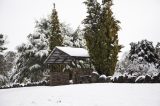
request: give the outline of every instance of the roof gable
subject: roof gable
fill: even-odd
[[[79,48],[67,47],[56,46],[52,51],[44,62],[45,63],[51,64],[54,63],[52,64],[57,63],[57,64],[60,63],[58,64],[63,63],[69,63],[73,61],[75,59],[89,58],[89,55],[87,50],[83,48]]]

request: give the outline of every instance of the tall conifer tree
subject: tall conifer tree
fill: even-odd
[[[90,59],[92,63],[98,72],[101,74],[100,70],[96,67],[99,66],[95,63],[97,63],[97,57],[99,54],[100,53],[96,53],[96,51],[97,47],[96,49],[97,33],[99,28],[100,16],[100,8],[101,10],[100,4],[96,1],[98,0],[87,0],[84,2],[87,7],[87,11],[88,15],[86,16],[86,20],[85,18],[83,22],[85,25],[85,27],[84,32],[85,30],[84,36],[86,41],[86,45],[89,51],[90,57]],[[97,52],[99,52],[98,50]]]
[[[88,47],[91,60],[95,68],[99,73],[100,74],[113,75],[117,61],[118,55],[119,50],[120,52],[121,47],[118,43],[118,32],[120,28],[118,24],[120,23],[119,21],[114,18],[113,13],[111,9],[112,4],[112,0],[104,0],[102,1],[102,5],[100,7],[96,0],[87,0],[87,3],[85,3],[87,6],[88,11],[88,15],[86,19],[84,21],[86,26],[85,31],[85,38],[87,43],[87,47]],[[89,11],[94,8],[95,14],[93,14],[93,11]],[[90,1],[90,4],[97,4],[95,5],[88,5],[89,3]],[[90,22],[93,22],[93,24],[88,23]],[[92,18],[88,17],[91,16],[92,16]],[[92,21],[97,20],[94,22]],[[97,5],[99,6],[96,6]]]
[[[58,14],[55,8],[55,4],[53,4],[54,7],[52,11],[51,18],[51,34],[49,38],[49,46],[50,52],[57,46],[62,46],[63,42],[63,38],[61,34],[60,23],[58,18]],[[52,72],[55,71],[62,71],[64,67],[63,65],[59,64],[55,64],[52,66],[51,73],[52,76]]]
[[[52,11],[51,18],[51,34],[49,40],[49,48],[51,52],[55,46],[61,46],[63,42],[63,38],[62,38],[60,29],[60,25],[58,17],[58,14],[55,8],[55,4],[54,3],[54,7]]]
[[[102,5],[101,22],[102,34],[105,38],[105,42],[106,50],[105,52],[107,57],[106,56],[105,65],[106,63],[105,68],[108,69],[104,71],[106,71],[105,74],[109,75],[113,75],[115,70],[116,64],[118,60],[118,52],[119,54],[120,50],[122,47],[123,46],[119,45],[118,36],[118,31],[120,30],[120,26],[119,25],[120,21],[116,20],[111,9],[111,8],[113,4],[112,0],[104,0],[102,1]]]

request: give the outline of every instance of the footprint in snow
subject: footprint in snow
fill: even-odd
[[[47,100],[50,102],[53,100],[49,99]]]
[[[57,100],[57,103],[61,103],[61,100]]]
[[[36,102],[34,101],[30,102],[33,104],[36,104]]]

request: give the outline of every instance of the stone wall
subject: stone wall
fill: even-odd
[[[50,79],[49,83],[50,83],[51,86],[61,85],[65,85],[69,84],[69,73],[67,72],[51,72]]]
[[[76,68],[72,70],[73,74],[72,77],[73,83],[90,83],[91,81],[91,75],[92,71],[93,70],[89,69],[84,68],[86,69]]]
[[[69,80],[72,80],[74,84],[83,83],[90,83],[91,81],[91,71],[92,73],[91,69],[84,69],[77,68],[73,69],[71,71],[61,72],[51,72],[50,77],[50,81],[49,81],[51,86],[61,85],[65,85],[69,84]]]

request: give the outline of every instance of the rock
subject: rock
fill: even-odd
[[[95,72],[92,72],[91,77],[91,82],[94,83],[98,82],[99,74]]]
[[[135,83],[136,77],[137,76],[132,76],[128,77],[128,83]]]
[[[106,82],[107,77],[105,77],[107,76],[103,74],[98,78],[98,82],[102,83]]]
[[[113,82],[111,80],[112,76],[107,76],[106,81],[107,82]]]
[[[159,83],[159,79],[158,74],[157,76],[153,76],[152,82],[155,83]]]
[[[151,83],[152,82],[152,78],[148,75],[146,75],[145,78],[144,82],[147,83]]]
[[[118,81],[117,77],[113,77],[115,78],[112,78],[112,82],[115,83],[119,82]]]
[[[123,76],[124,83],[129,83],[129,80],[127,75]]]
[[[119,83],[123,83],[124,82],[123,77],[124,76],[119,76],[117,79],[118,84]]]

